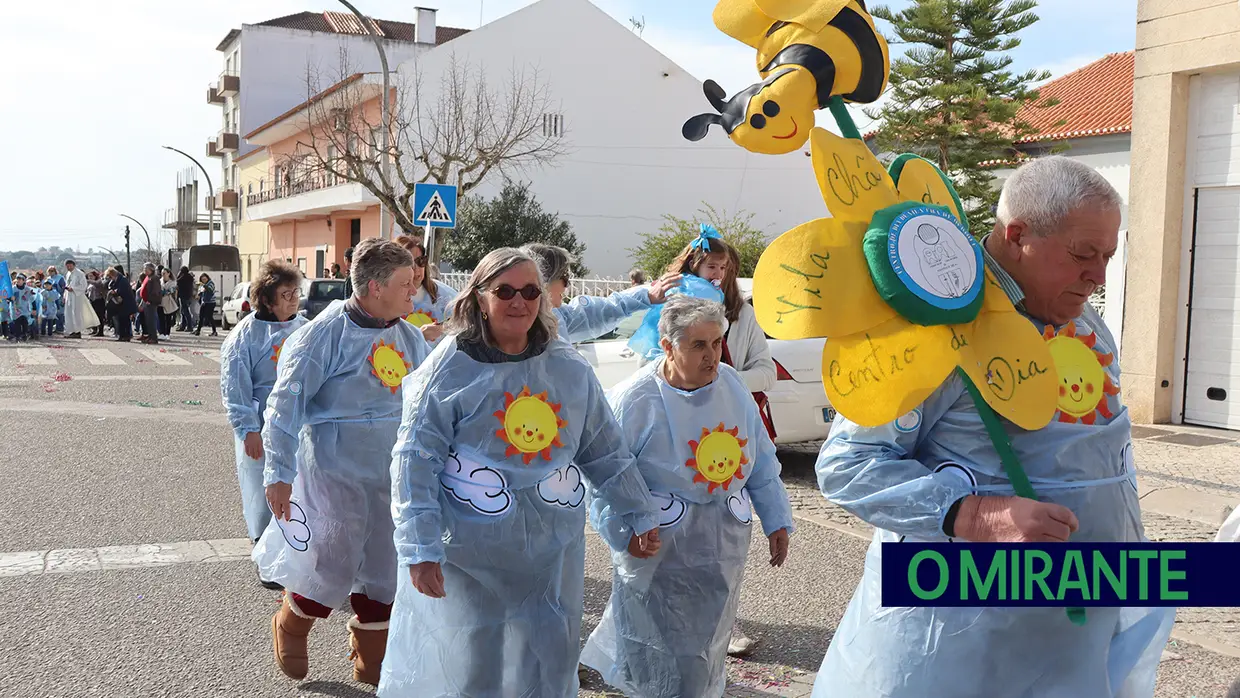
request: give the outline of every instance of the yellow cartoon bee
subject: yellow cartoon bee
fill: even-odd
[[[725,91],[711,79],[704,83],[704,94],[718,113],[697,115],[683,124],[682,135],[691,142],[703,139],[713,123],[722,126],[732,141],[753,153],[780,154],[796,151],[805,144],[815,123],[814,112],[823,108],[844,109],[843,102],[868,103],[877,100],[885,88],[889,74],[888,48],[861,0],[720,0],[713,14],[716,27],[728,35],[756,49],[758,73],[764,79],[727,99]]]

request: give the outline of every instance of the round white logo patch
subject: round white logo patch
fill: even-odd
[[[297,381],[292,381],[289,386],[289,392],[293,395],[299,395],[302,390],[302,384]]]
[[[903,433],[910,433],[915,431],[919,428],[922,421],[922,414],[921,409],[917,408],[902,416],[896,420],[896,426],[897,430]]]
[[[950,215],[939,209],[928,207],[917,207],[905,211],[892,221],[888,238],[888,254],[892,267],[901,281],[913,294],[935,307],[946,310],[953,310],[965,307],[975,300],[983,282],[981,249],[974,240]]]

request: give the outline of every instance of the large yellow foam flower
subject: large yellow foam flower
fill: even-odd
[[[981,300],[967,321],[944,325],[893,307],[881,294],[874,277],[881,272],[862,247],[869,229],[887,221],[882,216],[907,203],[934,205],[947,223],[967,232],[964,211],[948,179],[929,161],[908,155],[897,159],[888,173],[861,140],[846,139],[816,127],[811,136],[813,167],[825,202],[833,217],[813,220],[781,235],[764,251],[754,275],[754,305],[758,321],[768,335],[780,339],[826,337],[822,367],[824,390],[838,413],[863,426],[876,426],[897,420],[923,402],[959,366],[971,380],[987,403],[999,414],[1026,430],[1040,429],[1050,421],[1056,410],[1058,379],[1049,350],[1038,329],[1015,309],[1007,296],[980,263],[980,253],[972,242],[963,243],[978,255],[964,266],[964,283],[955,270],[943,275],[938,248],[890,249],[897,274],[909,271],[899,267],[924,259],[935,266],[933,273],[919,272],[922,283],[937,284],[941,278],[962,288],[973,280],[980,284]]]

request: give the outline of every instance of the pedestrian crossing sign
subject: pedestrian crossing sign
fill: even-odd
[[[455,227],[457,196],[457,189],[455,185],[449,185],[425,183],[419,183],[415,185],[413,210],[417,212],[417,216],[414,221],[416,225],[443,228],[451,228]]]

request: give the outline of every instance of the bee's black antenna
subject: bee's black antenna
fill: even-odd
[[[711,125],[718,124],[722,125],[722,118],[720,114],[700,114],[686,121],[682,128],[682,134],[685,139],[692,141],[698,141],[704,138],[707,134]]]
[[[711,79],[707,79],[703,85],[703,90],[705,95],[713,107],[718,111],[722,113],[727,105],[726,98],[726,92],[718,83]]]

